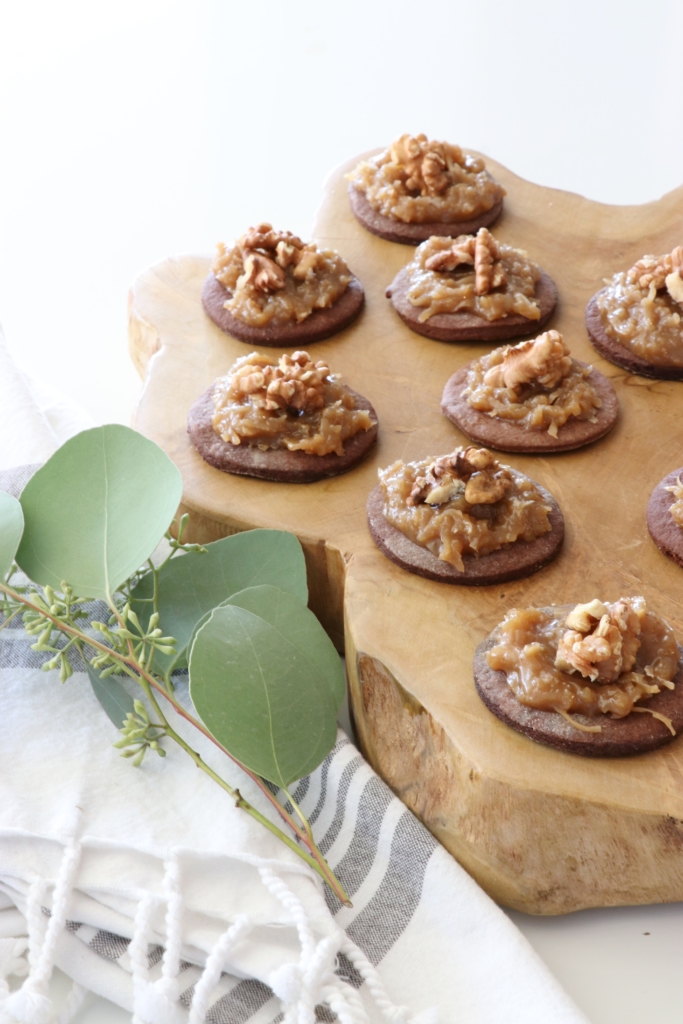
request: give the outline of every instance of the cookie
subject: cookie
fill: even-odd
[[[284,448],[262,450],[256,446],[246,444],[234,445],[221,439],[213,428],[214,403],[212,398],[213,384],[194,404],[189,412],[187,429],[193,445],[207,463],[224,472],[272,481],[292,483],[308,483],[345,473],[359,463],[366,455],[376,441],[378,430],[377,417],[369,401],[351,389],[345,389],[354,397],[356,408],[368,411],[374,422],[369,430],[359,432],[345,442],[343,455],[330,454],[319,456]]]
[[[651,495],[648,503],[646,517],[649,533],[661,552],[683,567],[683,529],[676,524],[670,513],[671,507],[677,499],[674,494],[666,490],[667,487],[674,487],[683,476],[683,468],[671,472],[656,486]]]
[[[670,380],[683,380],[683,366],[656,366],[635,353],[608,335],[605,330],[600,314],[597,303],[598,298],[605,288],[592,297],[587,306],[585,315],[586,325],[590,340],[594,347],[605,359],[626,370],[630,373],[650,378]]]
[[[384,555],[402,568],[431,580],[450,584],[475,586],[497,584],[528,576],[542,568],[556,557],[562,546],[564,535],[564,520],[558,504],[548,491],[535,484],[550,509],[548,514],[551,530],[530,542],[518,541],[481,557],[469,554],[463,555],[464,572],[412,541],[386,519],[383,513],[383,493],[379,484],[370,493],[367,504],[368,525],[373,539]],[[512,471],[514,477],[522,477],[519,473]]]
[[[211,272],[205,281],[202,292],[203,308],[212,321],[222,330],[231,336],[250,345],[273,347],[305,346],[328,337],[342,330],[354,321],[361,311],[364,303],[364,292],[359,280],[353,276],[342,296],[331,307],[315,310],[302,321],[276,324],[270,323],[260,327],[248,324],[234,316],[224,307],[224,303],[231,298],[232,294]]]
[[[395,219],[380,213],[371,206],[364,193],[351,184],[348,189],[351,208],[358,221],[370,232],[389,241],[409,245],[416,245],[432,236],[446,236],[455,237],[462,234],[474,234],[483,226],[488,227],[496,221],[502,212],[503,200],[499,200],[487,211],[468,219],[449,222],[436,222],[410,223]]]
[[[571,716],[581,724],[588,726],[601,724],[601,732],[597,733],[580,731],[565,720],[559,713],[531,708],[520,703],[509,686],[504,672],[490,669],[485,654],[499,640],[497,628],[477,648],[474,659],[474,682],[479,695],[490,711],[511,728],[535,741],[564,752],[595,757],[615,757],[628,756],[656,749],[676,739],[665,724],[651,715],[632,712],[621,720],[602,714],[598,719],[575,713]],[[671,720],[677,735],[683,730],[683,668],[679,662],[679,668],[674,680],[675,690],[665,689],[638,704],[664,715]]]
[[[412,331],[435,340],[449,342],[464,342],[479,341],[500,342],[524,335],[539,332],[550,319],[558,300],[557,289],[551,277],[543,269],[536,287],[535,297],[540,307],[540,319],[532,320],[519,314],[512,314],[490,322],[472,312],[438,313],[422,323],[419,318],[423,308],[413,305],[409,300],[407,294],[411,287],[406,268],[402,268],[386,291],[386,295],[391,301],[399,316]]]
[[[499,216],[505,191],[486,170],[483,158],[466,152],[459,146],[445,141],[431,140],[423,133],[414,136],[406,133],[395,139],[387,149],[359,163],[347,177],[350,184],[349,194],[352,211],[363,226],[373,233],[390,241],[414,245],[431,237],[473,233],[490,224]]]
[[[553,437],[547,430],[528,429],[512,420],[499,419],[472,407],[461,394],[467,383],[468,364],[452,376],[445,385],[441,405],[443,413],[471,439],[488,447],[507,452],[534,453],[560,452],[580,448],[606,435],[617,420],[618,412],[618,401],[616,393],[609,379],[593,368],[587,379],[597,392],[602,404],[596,412],[595,422],[572,418],[558,429],[557,437]],[[578,360],[573,360],[582,367],[588,365]]]

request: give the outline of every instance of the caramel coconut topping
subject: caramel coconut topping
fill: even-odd
[[[507,614],[499,629],[499,641],[487,654],[488,666],[506,673],[509,686],[521,703],[534,708],[557,711],[580,730],[600,731],[600,725],[585,726],[570,717],[573,712],[593,717],[603,713],[621,719],[633,711],[650,713],[664,721],[673,732],[671,722],[659,713],[635,705],[665,688],[672,689],[679,662],[679,650],[670,626],[656,614],[647,610],[644,597],[631,597],[608,604],[597,599],[573,607],[514,609]]]
[[[299,351],[290,356],[285,353],[276,363],[269,357],[253,353],[238,359],[226,376],[216,381],[212,395],[215,408],[212,427],[222,440],[237,445],[247,443],[264,449],[281,448],[304,451],[314,455],[343,454],[343,442],[360,431],[369,429],[374,424],[367,410],[356,409],[353,395],[341,384],[337,375],[331,374],[327,363],[321,360],[314,364],[307,352]]]
[[[440,313],[473,312],[491,322],[511,314],[520,314],[532,320],[540,319],[540,307],[535,298],[536,284],[540,277],[540,270],[523,251],[498,242],[487,228],[481,227],[476,236],[462,235],[455,239],[433,236],[417,248],[413,260],[405,268],[409,282],[408,299],[413,305],[424,308],[418,319],[423,322]]]
[[[481,159],[465,153],[458,146],[430,140],[423,134],[415,136],[404,134],[386,150],[371,160],[361,162],[347,178],[355,188],[364,193],[369,204],[380,214],[407,223],[445,222],[469,219],[488,211],[504,197],[506,191],[490,178]]]
[[[409,463],[399,461],[378,473],[384,498],[384,517],[411,540],[462,571],[464,567],[462,558],[464,554],[485,555],[519,539],[530,541],[549,531],[548,508],[538,490],[531,481],[498,462],[486,448],[457,448],[451,455]]]
[[[681,321],[683,314],[683,246],[678,246],[671,253],[660,256],[647,255],[626,272],[617,273],[606,282],[607,286],[597,297],[597,303],[605,333],[654,366],[683,366],[683,325]]]
[[[306,244],[292,233],[274,231],[270,224],[264,223],[248,230],[230,249],[220,242],[212,268],[215,277],[231,294],[224,306],[232,314],[253,326],[302,321],[315,310],[330,307],[344,292],[352,278],[344,260],[333,250],[320,250],[312,243]]]
[[[572,417],[595,422],[595,413],[602,405],[596,391],[587,379],[592,369],[572,359],[560,333],[553,329],[533,339],[511,346],[504,346],[470,364],[462,396],[470,406],[495,418],[513,421],[531,430],[546,430],[555,438],[559,429]]]

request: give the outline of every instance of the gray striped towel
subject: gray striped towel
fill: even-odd
[[[64,685],[38,668],[44,657],[33,652],[17,619],[0,636],[0,980],[0,1021],[55,1022],[47,982],[56,963],[75,983],[59,1021],[71,1020],[88,990],[131,1010],[135,1024],[269,1024],[312,1021],[484,1024],[585,1024],[585,1020],[515,927],[373,772],[343,733],[322,766],[295,786],[294,797],[310,820],[318,843],[354,903],[343,908],[291,852],[239,810],[177,750],[134,769],[110,746],[117,736],[94,698],[86,674],[79,671]],[[257,805],[260,797],[229,764],[218,768]],[[0,474],[0,489],[18,491],[30,474]],[[216,764],[211,748],[201,754]]]

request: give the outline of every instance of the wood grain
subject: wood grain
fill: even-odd
[[[410,257],[409,248],[367,234],[350,214],[343,174],[355,161],[330,176],[313,236],[339,250],[366,288],[366,307],[355,325],[311,348],[372,402],[380,419],[380,442],[366,463],[343,477],[306,485],[275,484],[224,475],[205,464],[189,445],[185,428],[186,411],[213,379],[250,348],[224,335],[203,314],[199,295],[211,258],[190,256],[166,260],[140,276],[131,290],[130,352],[146,383],[134,425],[166,450],[184,474],[183,508],[192,512],[192,539],[209,540],[255,525],[291,529],[303,540],[314,607],[338,645],[344,626],[353,710],[365,754],[376,769],[454,855],[497,900],[531,913],[560,913],[584,907],[683,900],[683,739],[650,754],[602,763],[542,748],[507,728],[487,711],[474,690],[471,665],[475,648],[509,608],[641,594],[683,634],[683,571],[659,552],[648,536],[644,515],[650,491],[667,472],[681,465],[680,383],[633,377],[602,359],[590,346],[583,322],[584,306],[606,276],[648,253],[669,252],[683,235],[683,187],[657,202],[638,207],[611,207],[528,183],[489,159],[488,167],[509,193],[495,236],[523,248],[556,280],[561,300],[549,326],[562,331],[575,356],[592,363],[613,381],[622,410],[613,432],[588,449],[548,456],[507,455],[505,461],[542,483],[562,505],[568,530],[559,560],[530,579],[467,591],[418,578],[389,563],[373,546],[365,525],[365,502],[380,465],[446,453],[466,439],[439,411],[445,380],[488,346],[442,344],[409,332],[384,296],[384,289]]]

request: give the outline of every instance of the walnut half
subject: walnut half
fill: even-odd
[[[237,248],[241,257],[244,271],[237,281],[236,290],[241,290],[250,285],[258,292],[271,293],[285,287],[286,279],[285,271],[290,267],[292,276],[298,280],[310,279],[321,262],[321,255],[314,244],[304,244],[301,239],[289,232],[275,231],[269,223],[263,223],[247,230],[237,242]],[[214,272],[220,282],[226,247],[219,247],[219,256],[214,267]]]
[[[496,388],[505,388],[516,390],[525,384],[536,382],[544,387],[555,388],[571,369],[571,358],[561,334],[555,330],[551,330],[534,339],[522,342],[513,346],[507,346],[503,351],[503,361],[487,370],[483,378],[484,384]]]
[[[622,599],[612,604],[604,604],[597,599],[582,605],[577,605],[567,617],[564,623],[569,627],[560,639],[555,660],[555,667],[570,673],[577,672],[592,681],[603,684],[613,682],[623,673],[632,670],[640,644],[641,623],[646,613],[645,599],[640,597]]]
[[[671,253],[660,256],[648,255],[634,265],[627,273],[628,281],[635,284],[644,289],[666,289],[671,297],[678,303],[683,305],[683,246],[677,246]]]
[[[504,286],[508,281],[500,259],[500,252],[497,242],[487,228],[481,227],[476,236],[462,235],[457,237],[450,248],[434,254],[425,261],[425,268],[432,271],[445,272],[453,271],[462,266],[474,265],[475,277],[475,291],[477,295],[487,294],[491,289]]]
[[[443,143],[428,140],[424,134],[413,136],[405,133],[392,143],[390,150],[391,161],[404,171],[406,189],[425,195],[440,195],[454,182],[451,170],[455,157],[462,155],[456,147],[448,147]]]

